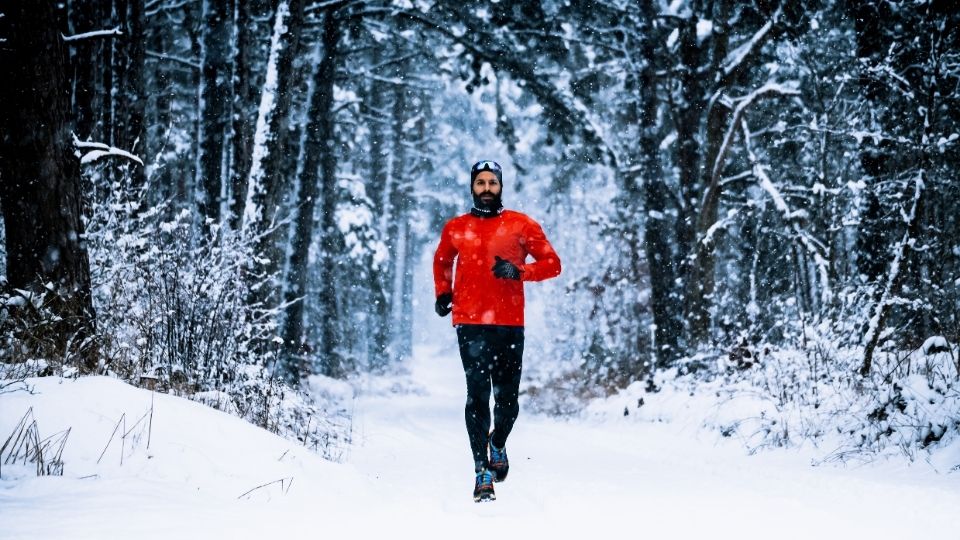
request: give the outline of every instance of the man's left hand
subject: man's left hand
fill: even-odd
[[[519,268],[507,260],[502,259],[498,256],[495,256],[496,261],[492,268],[494,276],[498,278],[504,279],[521,280],[521,272]]]

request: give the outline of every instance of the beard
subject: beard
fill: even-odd
[[[488,191],[479,194],[473,193],[473,201],[474,207],[481,211],[492,212],[499,210],[502,206],[501,193],[494,194]],[[492,198],[485,202],[482,198],[483,195],[491,195]]]

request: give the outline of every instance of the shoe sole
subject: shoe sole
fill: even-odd
[[[496,495],[493,493],[486,494],[482,494],[474,497],[474,501],[477,503],[484,502],[491,502],[496,500]]]

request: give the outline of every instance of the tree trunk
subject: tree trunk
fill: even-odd
[[[199,212],[202,219],[209,219],[216,223],[220,222],[221,191],[223,184],[224,141],[227,134],[229,103],[230,62],[229,57],[230,35],[230,23],[229,3],[223,0],[203,0],[202,6],[201,55],[201,79],[198,109],[199,123],[197,165],[197,184],[200,188]]]
[[[389,146],[391,135],[388,111],[390,91],[386,82],[374,77],[369,84],[369,111],[371,139],[370,144],[370,162],[371,178],[369,194],[374,204],[374,213],[378,220],[377,232],[386,245],[392,257],[378,271],[370,273],[369,285],[374,304],[369,326],[371,331],[368,350],[371,371],[381,372],[385,369],[389,342],[390,306],[388,291],[392,281],[393,266],[396,262],[393,241],[390,235],[392,221],[396,219],[391,198],[393,183],[390,173],[390,165],[391,159]],[[382,63],[382,55],[378,47],[373,53],[371,60],[374,66]],[[393,158],[395,176],[399,162]],[[391,113],[397,114],[396,107]]]
[[[690,344],[696,346],[706,339],[710,322],[707,301],[704,295],[704,283],[691,272],[691,255],[697,248],[695,244],[696,209],[699,201],[697,196],[700,179],[700,146],[697,139],[700,123],[700,113],[703,109],[702,96],[697,69],[699,62],[699,51],[696,32],[697,18],[693,16],[681,22],[679,31],[680,79],[680,102],[676,120],[677,124],[678,165],[681,202],[676,226],[678,246],[680,274],[686,292],[686,314]]]
[[[260,112],[258,118],[242,228],[247,231],[259,235],[257,250],[261,257],[265,258],[264,273],[276,279],[280,276],[285,250],[282,244],[286,239],[286,229],[275,224],[282,195],[290,183],[284,175],[286,161],[290,160],[289,146],[293,138],[289,132],[289,116],[292,100],[293,63],[299,49],[303,12],[303,0],[281,0],[276,11],[266,78],[261,96]],[[268,306],[277,304],[281,288],[279,282],[263,286],[257,291],[255,300]]]
[[[145,83],[143,75],[145,60],[145,31],[144,0],[118,0],[116,5],[118,24],[123,34],[113,41],[116,43],[115,58],[115,80],[117,91],[114,102],[114,139],[118,147],[135,153],[143,147],[144,115],[146,96]]]
[[[145,116],[147,99],[144,73],[145,67],[145,23],[144,0],[124,0],[120,3],[122,40],[118,43],[117,60],[119,67],[118,87],[120,96],[117,102],[116,137],[119,147],[141,156],[145,164],[148,158],[144,152],[146,141]],[[132,187],[137,188],[142,187],[146,179],[144,167],[136,164],[125,162],[121,166],[124,175],[128,177]]]
[[[10,287],[41,292],[52,283],[59,299],[49,305],[61,320],[55,326],[56,348],[65,355],[64,361],[78,360],[86,371],[94,369],[97,363],[96,348],[89,343],[96,329],[91,297],[89,263],[83,240],[79,162],[73,154],[70,117],[71,93],[66,50],[60,36],[59,11],[53,1],[19,2],[5,11],[0,21],[0,34],[8,38],[0,52],[0,62],[7,67],[8,79],[0,88],[0,119],[4,128],[0,136],[0,196],[6,232],[7,280]]]
[[[321,122],[318,135],[321,142],[320,155],[321,215],[320,219],[321,233],[320,243],[321,263],[318,282],[322,284],[318,302],[323,321],[321,352],[321,373],[331,377],[342,377],[344,373],[343,366],[338,347],[340,325],[336,324],[339,318],[337,314],[337,295],[334,289],[335,255],[337,251],[339,233],[335,221],[335,212],[338,199],[336,142],[332,113],[317,119]],[[325,50],[335,51],[340,38],[338,21],[329,13],[324,24],[323,38]],[[331,70],[322,81],[330,86],[330,107],[333,106],[332,86],[335,73]]]
[[[678,348],[681,331],[682,310],[672,296],[675,272],[670,251],[667,212],[668,191],[660,164],[657,117],[658,105],[656,93],[656,46],[654,42],[653,21],[656,13],[651,0],[640,2],[644,27],[639,48],[643,63],[639,81],[639,141],[640,177],[643,182],[643,200],[647,214],[644,233],[644,248],[650,276],[652,317],[655,325],[653,346],[657,367],[667,367],[679,353]]]
[[[71,72],[73,79],[72,109],[76,117],[75,132],[80,139],[98,141],[106,139],[98,129],[98,116],[96,112],[97,87],[105,67],[102,60],[104,47],[110,47],[112,38],[105,39],[88,39],[74,42],[70,48]],[[103,29],[106,19],[100,2],[88,0],[70,4],[70,22],[68,35],[80,34]]]
[[[320,46],[321,54],[309,106],[307,131],[305,143],[304,162],[291,255],[289,260],[286,296],[287,307],[283,334],[286,360],[283,367],[289,380],[298,380],[303,351],[304,298],[309,270],[308,252],[313,238],[315,223],[314,216],[318,195],[322,200],[321,237],[321,279],[320,310],[323,329],[321,348],[321,371],[328,376],[339,376],[341,368],[334,348],[336,344],[336,296],[332,284],[333,251],[327,237],[335,232],[333,217],[336,195],[336,158],[334,144],[334,84],[336,75],[339,35],[338,22],[331,12],[325,18],[322,40]]]
[[[146,155],[152,162],[165,165],[154,169],[150,183],[155,187],[150,192],[149,204],[154,204],[164,200],[183,200],[186,194],[176,192],[178,184],[170,167],[160,155],[167,143],[166,129],[173,123],[174,113],[172,109],[175,69],[170,61],[154,60],[147,86],[151,87],[147,95],[145,111],[148,128],[144,147]],[[151,31],[148,39],[149,49],[162,55],[170,51],[174,37],[164,30],[151,27]]]
[[[183,197],[179,197],[176,206],[177,212],[186,209],[193,214],[200,187],[196,185],[197,173],[197,164],[195,160],[185,160],[175,178],[178,184],[176,190]],[[183,9],[183,21],[189,39],[191,58],[198,59],[201,55],[201,47],[202,13],[198,2],[192,2],[185,5]],[[201,76],[200,69],[193,69],[185,86],[192,91],[200,86]],[[193,133],[199,133],[200,118],[198,114],[194,114],[191,119],[194,123],[192,127]],[[194,140],[194,146],[191,150],[192,156],[196,156],[198,141]],[[191,111],[197,113],[196,109]]]
[[[689,309],[690,335],[692,343],[701,343],[708,337],[711,320],[709,308],[711,298],[715,290],[715,242],[710,231],[717,221],[722,190],[721,177],[726,154],[732,141],[724,141],[724,132],[737,129],[737,125],[728,126],[728,122],[736,123],[737,119],[730,120],[730,109],[719,100],[725,90],[722,86],[716,89],[709,103],[701,103],[700,107],[705,107],[705,122],[701,183],[707,184],[705,194],[700,202],[689,202],[696,207],[691,251],[684,251],[691,257],[686,275],[686,303]],[[727,34],[725,22],[729,16],[727,12],[727,2],[721,1],[714,6],[719,13],[714,13],[712,20],[719,21],[716,32],[711,40],[710,56],[712,73],[720,73],[727,54]]]
[[[410,196],[404,197],[403,222],[405,227],[404,236],[405,240],[402,252],[403,262],[401,280],[401,295],[396,310],[400,312],[398,328],[395,332],[394,345],[398,362],[404,362],[413,356],[413,329],[414,271],[418,250],[418,239],[411,224],[414,201]],[[431,112],[429,104],[430,96],[421,91],[414,101],[412,108],[418,116],[416,124],[416,146],[423,145],[428,139],[428,116]],[[416,173],[408,177],[414,179],[426,178],[431,175],[430,160],[428,155],[421,153],[417,159]],[[413,193],[413,189],[408,187],[406,193]]]
[[[638,156],[638,151],[642,152],[641,147],[637,146],[626,151],[624,161],[617,169],[617,178],[621,191],[616,218],[619,224],[619,234],[625,245],[625,264],[618,266],[618,278],[631,284],[623,293],[622,319],[627,323],[623,325],[621,337],[623,354],[618,354],[613,364],[617,379],[625,379],[632,376],[642,377],[642,373],[635,372],[641,352],[644,348],[644,330],[640,327],[644,308],[640,300],[641,278],[645,273],[642,240],[640,232],[641,225],[644,221],[643,214],[641,187],[645,179],[643,166],[650,164],[644,161],[646,156]],[[642,111],[638,102],[632,99],[624,108],[624,124],[640,126]],[[637,91],[639,84],[638,78],[633,73],[625,83],[625,89],[631,93]]]
[[[889,175],[888,154],[891,150],[888,143],[873,144],[867,137],[860,145],[860,164],[865,183],[872,188],[865,191],[866,205],[862,212],[862,223],[857,240],[857,271],[867,276],[869,281],[873,282],[881,280],[886,265],[891,259],[885,248],[892,240],[886,233],[877,186]],[[861,0],[848,4],[848,11],[854,20],[856,32],[856,53],[860,64],[875,65],[882,60],[890,45],[887,32],[883,27],[883,21],[891,20],[893,15],[885,3]],[[887,99],[885,87],[863,68],[858,83],[865,100],[874,108],[884,107]],[[882,126],[866,126],[866,129],[882,129]]]
[[[408,195],[413,187],[411,177],[416,168],[411,166],[406,147],[407,139],[405,125],[410,116],[409,109],[408,88],[403,85],[394,85],[394,92],[392,138],[393,145],[392,160],[392,177],[390,182],[389,197],[390,216],[387,231],[388,248],[392,256],[386,267],[390,269],[387,274],[389,286],[384,321],[386,325],[383,332],[385,345],[382,354],[387,362],[397,362],[400,358],[398,347],[402,329],[403,314],[406,307],[404,298],[405,276],[409,271],[406,265],[410,248],[409,235],[409,217],[410,204]]]
[[[102,83],[99,90],[100,114],[102,121],[101,141],[111,146],[118,146],[115,139],[116,127],[115,129],[116,102],[117,46],[116,39],[108,39],[103,49],[103,55],[99,60],[103,66],[101,71],[102,77]],[[119,26],[119,17],[117,11],[116,0],[104,3],[103,24],[105,29]],[[106,171],[108,175],[112,175],[112,169],[108,168]]]
[[[257,39],[255,18],[263,15],[266,10],[265,2],[237,0],[234,17],[235,36],[232,88],[232,126],[230,176],[231,189],[230,210],[230,226],[236,230],[240,227],[246,201],[248,186],[248,179],[252,162],[253,139],[256,123],[249,120],[256,113],[257,101],[256,83]]]

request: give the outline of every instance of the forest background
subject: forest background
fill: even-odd
[[[954,439],[960,427],[957,341],[960,330],[960,186],[955,172],[960,161],[960,16],[949,1],[580,1],[114,0],[13,3],[0,16],[0,53],[9,78],[1,89],[0,199],[4,216],[2,342],[5,389],[33,375],[107,373],[141,386],[187,395],[316,445],[330,435],[329,414],[298,389],[312,374],[341,379],[402,370],[413,349],[415,307],[433,302],[433,291],[414,288],[444,220],[465,210],[467,167],[478,158],[498,159],[506,168],[506,196],[542,222],[565,264],[563,278],[538,290],[547,334],[538,350],[554,361],[549,370],[530,373],[524,390],[531,407],[554,414],[574,414],[595,397],[631,395],[625,414],[668,384],[726,399],[749,394],[758,400],[750,415],[716,421],[717,428],[754,446],[790,444],[839,434],[845,452],[904,451],[908,454]]]

